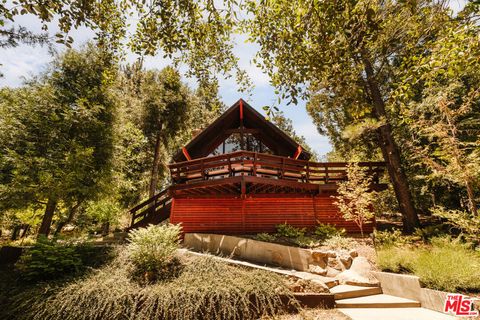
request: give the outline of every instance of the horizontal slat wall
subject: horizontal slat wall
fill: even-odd
[[[338,210],[337,206],[332,203],[336,200],[330,196],[317,196],[314,198],[315,210],[318,223],[326,223],[334,225],[340,228],[344,228],[347,232],[352,233],[359,233],[360,230],[354,221],[346,221],[342,216]],[[373,231],[374,224],[375,223],[371,222],[363,226],[364,232],[368,233]]]
[[[284,223],[299,227],[310,227],[315,225],[315,220],[311,197],[307,197],[299,198],[249,198],[245,199],[245,232],[271,232],[275,231],[275,226]]]
[[[188,199],[180,198],[175,198],[170,217],[170,223],[181,223],[185,233],[192,232],[239,233],[243,232],[242,207],[242,200],[239,198],[192,198]]]
[[[250,197],[243,200],[239,198],[217,198],[213,199],[203,198],[175,198],[170,217],[171,223],[181,223],[185,232],[240,233],[273,232],[277,224],[287,223],[299,227],[314,227],[316,222],[332,224],[345,229],[352,234],[360,231],[354,222],[344,220],[333,203],[334,199],[327,195],[312,197],[286,197],[263,197],[259,195],[255,197]],[[373,228],[373,222],[364,227],[364,232],[371,232]]]

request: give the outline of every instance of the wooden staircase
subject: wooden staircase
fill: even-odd
[[[152,197],[139,204],[130,210],[132,217],[131,223],[127,230],[127,231],[133,229],[141,227],[145,227],[150,224],[158,224],[163,221],[170,217],[171,202],[171,198],[168,191],[170,189],[166,188],[164,190]]]

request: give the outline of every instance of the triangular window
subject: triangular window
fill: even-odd
[[[223,154],[230,153],[243,150],[244,151],[249,151],[253,152],[273,154],[273,153],[262,141],[252,134],[248,133],[243,135],[243,146],[242,143],[241,133],[233,133],[219,145],[217,147],[209,156],[213,156]]]

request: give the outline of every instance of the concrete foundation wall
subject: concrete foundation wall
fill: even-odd
[[[243,238],[231,236],[212,234],[205,234],[191,233],[185,235],[184,242],[184,246],[192,249],[196,251],[205,251],[213,253],[220,253],[225,256],[240,257],[243,259],[263,264],[280,266],[285,268],[303,271],[308,271],[312,255],[310,250],[286,246]]]

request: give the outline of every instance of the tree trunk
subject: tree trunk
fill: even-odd
[[[478,215],[477,205],[475,199],[473,188],[473,187],[470,181],[467,181],[466,184],[467,193],[469,202],[469,206],[472,214],[476,216]]]
[[[56,229],[54,233],[55,236],[61,233],[62,230],[64,226],[72,222],[75,215],[77,211],[79,206],[80,206],[80,202],[71,207],[67,219],[59,222]]]
[[[149,188],[149,198],[153,197],[156,193],[156,189],[158,181],[159,168],[160,164],[160,159],[161,139],[161,135],[159,132],[156,139],[154,154],[154,157],[151,174]]]
[[[23,224],[23,229],[22,233],[20,237],[22,238],[26,237],[28,232],[30,228],[30,225],[29,224],[25,224],[24,226]]]
[[[102,231],[101,232],[102,236],[107,236],[109,233],[110,227],[110,223],[111,222],[107,221],[103,223],[101,227]]]
[[[13,240],[17,240],[20,230],[20,226],[19,225],[15,225],[13,228],[11,235],[10,240],[15,241]]]
[[[386,164],[399,205],[403,220],[404,233],[412,233],[416,227],[420,226],[418,217],[409,188],[407,179],[402,167],[399,149],[394,140],[391,126],[388,121],[386,112],[385,103],[383,99],[378,85],[375,79],[372,65],[364,53],[362,53],[362,59],[365,69],[367,84],[371,97],[375,113],[379,120],[385,120],[385,124],[378,129],[378,133],[381,151],[386,162]]]
[[[47,203],[45,211],[40,228],[39,227],[38,236],[42,235],[47,236],[49,235],[51,225],[54,213],[56,208],[57,202],[53,198],[49,198],[47,202]]]

